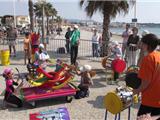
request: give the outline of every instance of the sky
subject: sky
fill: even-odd
[[[97,21],[102,22],[103,18],[102,14],[98,12],[91,18],[87,17],[85,11],[79,7],[79,0],[46,0],[52,3],[53,5],[57,10],[59,15],[64,18],[70,19],[74,19],[87,20],[92,19]],[[138,22],[143,23],[160,23],[160,17],[159,13],[160,9],[160,0],[137,0],[137,10],[136,14],[137,16]],[[14,14],[13,5],[13,1],[15,1],[15,11],[16,15],[28,15],[28,0],[0,0],[0,15],[2,16],[6,14]],[[114,22],[131,22],[131,19],[134,18],[134,7],[131,7],[128,14],[124,16],[122,15],[117,15],[117,17],[111,21]],[[37,0],[33,0],[35,1]]]

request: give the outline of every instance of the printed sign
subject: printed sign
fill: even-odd
[[[30,114],[30,120],[70,120],[69,115],[67,109],[68,108],[59,108],[57,109],[52,110],[36,113]]]

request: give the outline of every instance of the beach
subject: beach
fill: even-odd
[[[79,64],[82,65],[87,64],[91,65],[94,70],[98,72],[97,73],[96,75],[93,79],[94,84],[93,85],[90,89],[90,96],[85,98],[79,99],[75,99],[70,103],[66,103],[63,97],[61,98],[56,98],[45,100],[38,101],[36,102],[37,104],[36,108],[31,108],[33,109],[27,108],[26,104],[23,108],[13,108],[9,107],[5,109],[0,110],[0,120],[29,120],[29,114],[37,112],[50,110],[62,107],[66,107],[69,113],[70,119],[73,120],[104,120],[106,108],[105,110],[103,103],[103,99],[106,94],[111,91],[114,91],[118,86],[119,85],[124,85],[123,81],[118,83],[118,85],[107,85],[106,76],[106,70],[102,67],[101,62],[101,58],[96,59],[89,56],[88,58],[80,57],[84,55],[80,55],[78,59]],[[11,57],[11,65],[7,66],[13,68],[16,74],[15,67],[17,67],[18,68],[20,72],[25,73],[23,72],[27,72],[26,65],[24,65],[23,56],[23,51],[22,53],[23,48],[24,47],[20,46],[18,47],[19,51],[17,51],[17,57],[15,58]],[[49,53],[52,59],[53,58],[59,58],[63,59],[66,63],[70,64],[70,57],[68,54],[64,55],[53,54],[56,48],[59,44],[54,44],[55,40],[50,40],[50,44],[46,47],[49,49]],[[81,39],[90,40],[92,36],[92,32],[82,30],[81,33]],[[138,108],[136,107],[139,105],[133,105],[131,108],[131,120],[136,120],[136,116]],[[128,111],[127,109],[121,112],[121,120],[127,120]],[[5,82],[1,75],[0,77],[1,83],[0,92],[2,92],[5,88]],[[122,40],[121,36],[113,35],[112,40],[115,40],[121,42]],[[64,31],[61,36],[54,36],[55,39],[63,39],[64,37],[65,31]],[[110,113],[108,113],[108,120],[113,120],[115,116]],[[0,70],[2,74],[2,72],[6,66],[0,66]],[[0,98],[0,106],[2,106],[3,95]],[[79,84],[80,79],[77,75],[75,78],[78,82]],[[84,42],[83,44],[82,42],[81,47],[87,47]],[[20,39],[19,44],[22,44],[23,39]],[[7,49],[7,46],[0,46],[2,50],[2,47]],[[62,44],[64,45],[65,43],[63,40]],[[85,52],[89,55],[90,53]],[[53,45],[55,46],[53,50]],[[87,49],[90,50],[91,48]]]

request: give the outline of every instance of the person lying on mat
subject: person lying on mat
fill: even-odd
[[[145,55],[142,60],[138,74],[138,76],[141,80],[141,84],[139,88],[134,90],[133,91],[134,94],[138,94],[140,91],[142,94],[142,102],[139,109],[138,113],[138,117],[139,116],[146,114],[150,114],[152,116],[160,115],[160,95],[159,91],[160,85],[160,52],[156,51],[156,47],[160,44],[160,40],[158,39],[156,35],[152,34],[148,34],[144,36],[143,37],[141,41],[142,41],[142,48],[145,54],[143,55]]]
[[[16,82],[13,80],[14,74],[11,68],[6,68],[3,72],[3,77],[5,78],[6,86],[4,98],[4,103],[8,103],[10,105],[14,107],[22,107],[22,103],[21,99],[20,99],[15,95],[16,91],[14,88],[14,84],[16,86],[18,86],[18,81]],[[23,84],[20,84],[21,87]]]
[[[50,57],[46,51],[44,50],[44,46],[45,45],[41,44],[39,46],[39,52],[38,50],[35,54],[35,62],[37,62],[39,66],[41,66],[44,70],[46,67],[48,62],[50,62]]]

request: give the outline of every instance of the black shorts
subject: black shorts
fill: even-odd
[[[152,117],[153,116],[160,115],[160,108],[153,107],[147,106],[141,104],[138,112],[138,116],[140,116],[144,114],[150,113]]]

